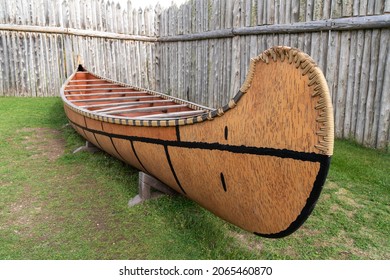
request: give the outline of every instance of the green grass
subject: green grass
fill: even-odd
[[[0,259],[390,259],[390,159],[388,153],[363,148],[353,143],[345,141],[336,141],[335,153],[326,185],[313,213],[301,229],[286,238],[273,240],[261,238],[241,230],[221,220],[184,197],[163,197],[131,208],[127,208],[128,201],[137,194],[137,171],[102,152],[91,154],[84,152],[73,154],[74,149],[83,144],[83,140],[67,125],[60,98],[0,98]]]

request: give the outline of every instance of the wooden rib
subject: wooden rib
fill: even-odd
[[[134,119],[145,119],[152,120],[156,119],[157,120],[162,118],[167,119],[165,118],[170,118],[174,119],[178,117],[187,117],[193,115],[199,115],[206,112],[206,110],[195,110],[191,111],[176,112],[160,114],[149,115],[134,117]]]
[[[112,110],[129,108],[132,107],[146,104],[161,103],[174,102],[171,100],[151,100],[153,101],[149,101],[133,102],[129,103],[126,105],[119,106],[115,106],[107,108],[96,110],[92,111],[95,112],[108,112]]]
[[[98,93],[80,94],[65,94],[66,97],[70,97],[85,96],[103,96],[110,95],[127,94],[136,94],[140,93],[145,94],[149,92],[143,91],[132,91],[130,92],[106,92]]]
[[[156,96],[151,95],[149,96],[135,96],[123,97],[107,98],[83,99],[71,100],[67,99],[73,103],[78,102],[92,102],[107,101],[124,100],[130,100],[148,98],[156,98]]]
[[[182,108],[186,107],[192,111],[192,109],[188,108],[187,105],[181,104],[177,104],[175,105],[158,106],[148,107],[139,108],[124,110],[115,110],[108,113],[113,114],[120,114],[129,113],[148,112],[159,111],[167,109],[171,109]]]
[[[74,82],[88,82],[93,81],[91,82],[102,81],[106,81],[102,79],[86,79],[80,80],[82,79],[78,80],[77,79],[69,81],[69,83]],[[107,82],[109,82],[108,80]]]
[[[114,88],[105,88],[89,89],[76,89],[64,90],[64,92],[75,92],[88,91],[105,90],[113,90],[124,89],[128,89],[126,88],[118,85],[118,87]],[[133,90],[132,88],[128,88],[129,90]]]
[[[132,101],[130,102],[122,102],[114,103],[98,104],[86,105],[78,106],[81,108],[90,108],[103,107],[107,107],[121,105],[131,105],[138,101]],[[158,101],[162,99],[157,99],[153,102]],[[157,98],[159,97],[154,97]]]
[[[80,84],[68,85],[65,87],[75,87],[80,86],[80,87],[84,86],[88,87],[95,86],[103,86],[112,85],[119,86],[123,87],[123,86],[116,84],[108,82],[104,84]]]

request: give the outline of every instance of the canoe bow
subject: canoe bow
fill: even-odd
[[[301,226],[311,213],[319,197],[327,175],[333,150],[334,133],[333,112],[329,91],[324,75],[312,59],[306,54],[294,48],[280,46],[271,48],[252,58],[246,79],[239,91],[225,106],[215,109],[193,103],[157,92],[132,86],[101,77],[88,71],[81,64],[62,87],[61,94],[66,114],[71,124],[80,135],[104,151],[142,171],[151,175],[225,220],[243,229],[265,237],[277,238],[289,235]]]

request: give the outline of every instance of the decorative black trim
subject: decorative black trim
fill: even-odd
[[[227,192],[227,189],[225,179],[223,174],[221,171],[220,176],[222,185],[225,192]]]
[[[296,231],[307,219],[309,217],[313,210],[319,197],[326,179],[330,165],[331,157],[325,156],[320,162],[320,169],[318,173],[311,192],[307,200],[306,204],[297,218],[294,222],[292,222],[288,228],[280,232],[272,234],[263,234],[255,232],[253,233],[257,235],[268,238],[281,238],[289,235]]]
[[[109,133],[88,128],[83,127],[76,123],[73,124],[80,127],[90,132],[103,135],[110,137],[127,140],[160,145],[167,146],[187,148],[195,149],[212,150],[227,151],[232,153],[247,154],[271,156],[282,158],[289,158],[297,160],[307,161],[312,162],[320,162],[324,159],[328,158],[330,156],[314,153],[301,152],[285,149],[280,149],[260,147],[246,146],[240,145],[242,146],[222,144],[216,142],[212,143],[202,142],[192,142],[171,140],[167,140],[143,137],[135,136],[131,136]]]
[[[176,125],[175,127],[177,139],[178,142],[182,141],[180,139],[180,132],[179,125]]]
[[[224,131],[224,136],[225,140],[228,140],[228,128],[229,127],[225,126]]]
[[[92,133],[94,137],[98,147],[102,150],[103,150],[103,149],[96,136],[96,133],[93,133],[92,131]]]
[[[84,129],[80,128],[82,132],[82,135],[81,136],[85,138],[83,139],[87,139],[87,137]]]
[[[237,93],[232,99],[236,104],[241,98],[241,97],[245,94],[240,91],[237,92]]]
[[[186,193],[179,180],[177,176],[172,163],[170,157],[168,150],[168,146],[166,145],[164,145],[164,149],[166,154],[167,160],[170,167],[172,173],[174,177],[177,184],[180,188],[183,193],[183,194],[187,194]]]
[[[148,138],[144,137],[115,134],[99,131],[84,127],[71,121],[75,125],[90,132],[108,136],[113,138],[126,139],[130,141],[134,153],[143,168],[146,170],[139,159],[134,148],[133,141],[155,144],[164,146],[164,148],[170,168],[177,183],[181,190],[186,194],[180,183],[176,174],[168,151],[168,147],[177,147],[193,149],[214,150],[224,151],[241,154],[247,154],[278,157],[281,158],[288,158],[296,160],[311,162],[320,162],[320,169],[318,173],[311,192],[305,206],[294,222],[292,222],[288,228],[278,233],[270,234],[264,234],[255,232],[254,234],[264,237],[271,238],[279,238],[287,236],[297,230],[306,220],[312,211],[320,194],[328,172],[330,164],[330,156],[313,153],[300,152],[284,149],[280,149],[259,147],[228,145],[218,143],[194,142],[189,142]],[[224,178],[223,174],[221,172],[221,183]]]
[[[136,151],[132,140],[130,140],[131,146],[132,149],[134,154],[142,168],[143,168],[145,172],[150,174],[142,163],[138,156]]]
[[[116,147],[116,146],[113,141],[112,137],[110,137],[111,142],[116,152],[120,158],[124,161],[126,161],[119,152]]]

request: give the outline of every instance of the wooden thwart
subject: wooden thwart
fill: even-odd
[[[143,94],[148,92],[142,91],[136,91],[132,90],[134,91],[124,92],[105,92],[97,93],[79,94],[65,94],[66,97],[90,96],[106,96],[122,94]],[[99,90],[98,88],[97,90]]]
[[[147,101],[135,102],[127,103],[127,105],[117,106],[110,107],[102,109],[96,110],[93,111],[96,112],[104,112],[108,113],[112,110],[123,109],[127,109],[139,106],[140,105],[150,104],[159,103],[165,103],[172,102],[172,100],[154,100],[152,101]]]
[[[120,105],[130,105],[134,104],[140,101],[136,101],[136,98],[134,101],[128,102],[121,102],[113,103],[99,104],[83,105],[78,107],[83,108],[89,108],[106,107],[112,107]],[[157,99],[150,102],[152,102],[161,101]],[[172,100],[166,99],[170,101]],[[96,112],[95,110],[94,112]]]
[[[72,80],[68,82],[70,83],[85,82],[89,82],[104,81],[101,79],[79,79],[81,80],[75,79],[77,80]]]
[[[106,98],[83,99],[73,100],[68,100],[71,101],[72,103],[79,102],[92,102],[107,101],[124,100],[128,100],[145,99],[156,98],[155,96],[151,95],[149,96],[134,96],[124,97]]]
[[[64,90],[64,92],[80,92],[89,91],[106,90],[119,90],[117,89],[123,90],[127,88],[125,87],[123,87],[119,85],[116,87],[101,88],[85,89],[72,89]],[[131,88],[129,88],[129,90],[134,90]]]
[[[207,112],[204,110],[194,110],[190,111],[187,111],[177,112],[158,114],[148,115],[136,117],[133,118],[136,119],[145,119],[152,120],[156,119],[156,120],[169,118],[186,117],[193,115],[197,115]]]
[[[84,86],[86,87],[99,86],[103,86],[118,85],[116,84],[115,84],[107,82],[108,83],[100,84],[90,84],[92,83],[86,84],[79,84],[67,85],[67,89],[69,87],[75,87],[80,86],[80,87]],[[118,86],[120,86],[119,84]]]
[[[104,113],[116,114],[127,113],[146,112],[161,111],[170,109],[183,108],[187,107],[187,105],[178,104],[176,105],[158,106],[147,107],[130,109],[124,110],[114,110]]]

